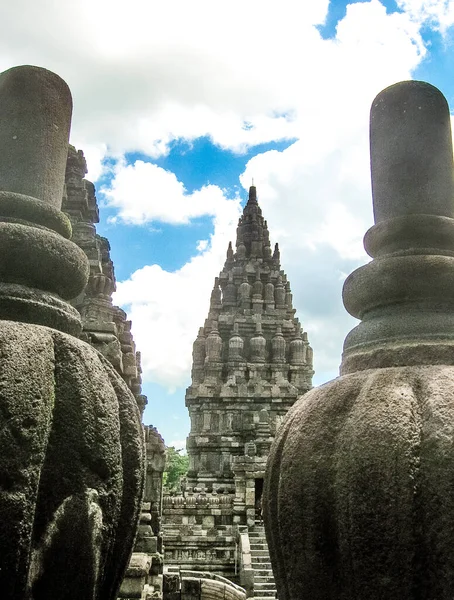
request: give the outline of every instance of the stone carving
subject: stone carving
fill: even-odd
[[[144,426],[146,457],[146,473],[141,515],[138,532],[130,562],[119,592],[118,598],[142,598],[144,594],[152,594],[156,598],[162,598],[163,547],[161,525],[163,472],[165,465],[165,444],[157,429],[151,426]]]
[[[106,357],[121,375],[134,395],[142,414],[148,400],[141,392],[141,374],[140,353],[136,351],[135,345],[131,331],[131,323],[122,309],[113,305],[112,294],[116,288],[114,268],[110,255],[110,245],[107,239],[97,234],[95,225],[99,220],[99,212],[93,184],[84,178],[87,171],[87,166],[82,150],[77,151],[70,144],[66,163],[65,192],[63,196],[62,209],[69,217],[73,231],[72,239],[85,253],[89,260],[90,270],[88,283],[84,290],[70,301],[82,316],[83,332],[81,338],[89,343]]]
[[[340,378],[312,391],[296,403],[279,432],[270,457],[265,494],[265,521],[280,600],[296,600],[301,598],[343,600],[450,600],[454,593],[454,497],[452,490],[454,466],[454,252],[453,165],[450,115],[446,101],[437,89],[423,82],[411,81],[394,85],[377,95],[371,110],[371,166],[375,224],[365,235],[365,248],[374,260],[348,276],[343,293],[346,310],[363,321],[345,339]]]
[[[88,261],[83,251],[70,241],[71,227],[68,218],[60,211],[71,117],[71,96],[67,85],[54,73],[35,67],[17,67],[0,74],[0,445],[0,588],[5,600],[65,598],[115,599],[135,537],[143,482],[143,442],[137,404],[122,378],[95,349],[75,337],[82,330],[79,314],[67,301],[81,293],[88,279]]]
[[[312,365],[307,338],[301,339],[301,328],[294,314],[290,292],[285,293],[287,281],[280,267],[278,251],[272,258],[267,225],[257,201],[256,188],[251,186],[248,202],[238,223],[236,253],[229,247],[224,268],[215,280],[208,317],[199,332],[193,348],[192,385],[187,389],[186,402],[191,420],[191,429],[187,442],[189,460],[188,485],[182,496],[164,499],[163,520],[164,541],[169,566],[200,568],[204,560],[203,568],[230,577],[235,577],[235,528],[254,523],[256,499],[260,494],[267,457],[278,419],[284,416],[299,395],[311,388]],[[299,336],[299,348],[291,347],[296,331]],[[275,307],[275,286],[278,290],[279,307]]]

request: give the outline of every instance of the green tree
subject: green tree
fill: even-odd
[[[174,492],[180,490],[180,482],[182,478],[186,476],[189,464],[189,457],[182,454],[183,449],[177,449],[173,446],[169,447],[166,447],[166,466],[164,471],[163,482],[170,492]]]

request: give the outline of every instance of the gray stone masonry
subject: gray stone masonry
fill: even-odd
[[[345,339],[341,368],[342,376],[308,393],[293,406],[273,445],[268,462],[264,502],[266,531],[280,600],[451,600],[454,596],[454,182],[450,113],[445,99],[436,88],[423,82],[409,81],[394,85],[382,91],[372,103],[370,124],[371,166],[375,224],[365,235],[365,248],[374,260],[353,272],[345,281],[343,293],[345,308],[362,321]]]
[[[194,343],[193,350],[192,383],[185,395],[191,421],[191,429],[187,441],[189,472],[182,495],[164,497],[163,522],[166,565],[208,571],[239,581],[239,559],[235,543],[238,527],[253,527],[262,491],[266,463],[271,444],[287,412],[299,396],[310,389],[313,372],[312,353],[307,336],[295,315],[290,284],[281,266],[278,244],[271,250],[268,227],[257,200],[256,188],[251,186],[247,203],[238,224],[236,250],[229,244],[224,267],[215,281],[211,296],[208,316]]]
[[[225,265],[215,282],[211,297],[209,314],[194,343],[192,377],[192,383],[185,394],[192,427],[186,444],[190,461],[187,486],[211,489],[221,488],[235,491],[235,469],[245,471],[244,457],[256,457],[252,462],[262,463],[258,471],[263,471],[270,443],[283,417],[299,395],[310,389],[312,374],[312,351],[293,308],[290,284],[281,268],[278,245],[271,251],[268,228],[257,201],[256,188],[251,186],[247,203],[237,229],[236,253],[229,244]]]
[[[99,220],[99,211],[94,185],[84,177],[87,171],[87,167],[83,152],[69,145],[66,166],[65,186],[61,208],[69,218],[73,232],[72,239],[84,252],[88,259],[90,270],[87,287],[70,303],[80,312],[83,327],[81,337],[103,355],[121,376],[135,397],[142,414],[148,399],[142,394],[140,354],[136,349],[131,330],[131,323],[123,310],[112,304],[112,294],[116,285],[114,266],[110,256],[110,246],[108,240],[96,233],[96,224]],[[157,598],[162,596],[163,551],[161,525],[162,503],[162,482],[165,463],[165,444],[155,427],[144,425],[145,449],[145,487],[137,537],[129,564],[119,592],[119,598],[141,598],[147,595]]]
[[[64,180],[72,104],[70,91],[63,80],[45,69],[23,65],[0,74],[0,516],[0,591],[3,600],[48,600],[52,598],[103,600],[115,600],[129,559],[137,528],[143,484],[143,438],[137,402],[121,376],[101,354],[77,337],[82,329],[80,314],[68,301],[81,293],[88,280],[89,266],[85,253],[71,240],[71,221],[60,211]]]
[[[134,395],[142,414],[148,400],[141,391],[141,373],[140,354],[136,349],[131,330],[131,323],[122,309],[112,304],[112,293],[116,287],[114,268],[110,255],[110,245],[108,240],[96,233],[96,225],[99,221],[99,211],[93,183],[85,179],[87,167],[83,152],[70,145],[66,164],[65,191],[63,195],[62,210],[69,218],[72,228],[72,239],[86,254],[90,268],[88,283],[81,293],[70,301],[82,317],[83,331],[81,337],[104,355],[121,375]]]
[[[249,535],[252,567],[253,569],[254,595],[254,600],[267,600],[276,598],[276,587],[272,569],[270,557],[263,524],[256,523],[253,529],[249,530]]]

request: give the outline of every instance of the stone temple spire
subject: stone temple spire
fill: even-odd
[[[236,246],[239,257],[247,259],[252,258],[268,258],[271,254],[271,250],[269,240],[269,234],[267,224],[262,215],[262,212],[258,204],[256,187],[253,184],[249,189],[248,201],[239,220],[237,231],[237,239]]]
[[[229,244],[225,265],[215,281],[208,317],[195,342],[193,374],[193,382],[185,394],[192,424],[188,442],[188,453],[190,460],[188,485],[233,489],[240,472],[246,444],[257,444],[256,468],[250,471],[256,478],[262,476],[270,440],[282,418],[298,396],[310,389],[312,374],[312,351],[293,309],[290,284],[280,266],[279,251],[272,253],[267,223],[258,204],[256,187],[251,185],[247,202],[237,228],[236,253]],[[259,422],[259,412],[267,410],[271,432],[264,440],[256,426]]]

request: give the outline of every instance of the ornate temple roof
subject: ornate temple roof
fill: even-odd
[[[247,202],[238,223],[236,249],[229,243],[224,267],[214,281],[208,316],[194,343],[193,352],[192,385],[187,389],[186,402],[191,418],[191,430],[188,440],[188,452],[190,459],[190,481],[205,481],[209,485],[231,478],[234,463],[238,466],[238,457],[243,454],[245,444],[254,443],[260,456],[265,458],[271,440],[283,417],[298,397],[310,389],[313,372],[312,353],[307,337],[295,315],[290,283],[281,267],[279,249],[277,243],[272,253],[268,228],[257,200],[257,189],[251,185]]]

